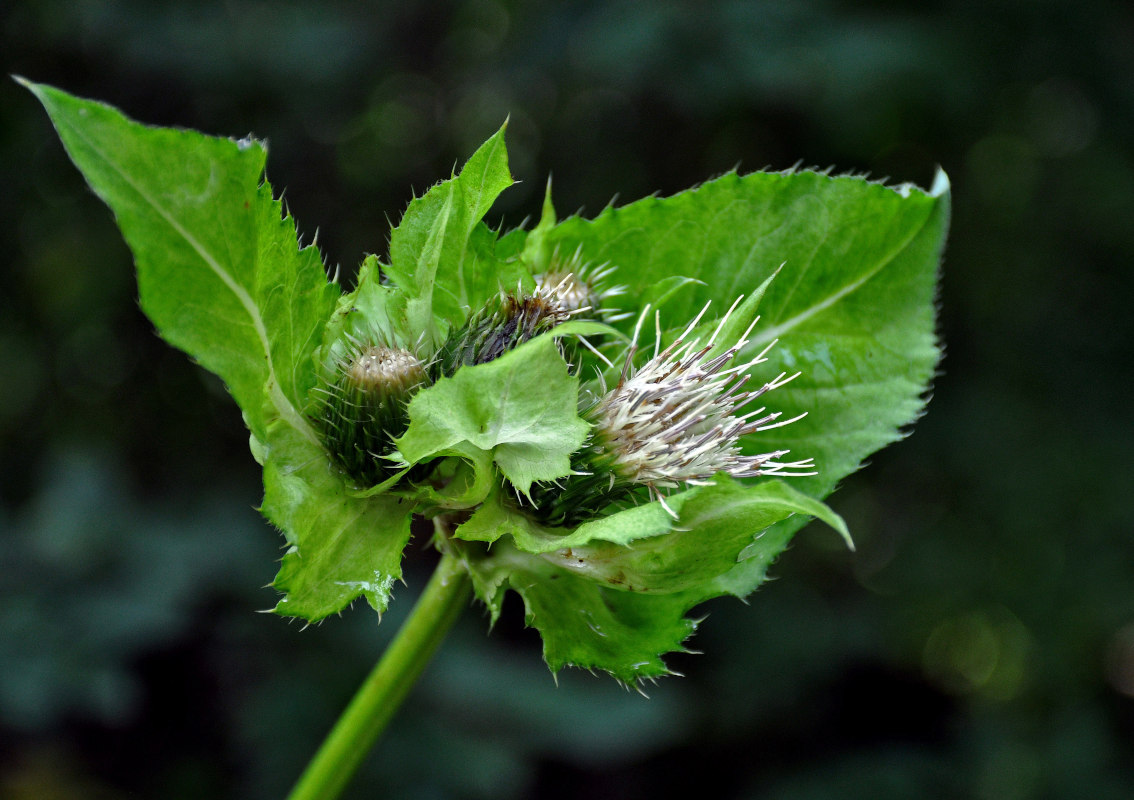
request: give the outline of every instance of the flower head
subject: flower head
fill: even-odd
[[[633,345],[617,387],[606,393],[586,415],[595,423],[595,436],[612,456],[613,470],[626,480],[656,488],[703,483],[720,471],[738,478],[765,475],[811,475],[813,461],[779,462],[786,450],[744,456],[739,443],[742,436],[790,424],[806,414],[780,421],[781,412],[769,412],[763,407],[737,413],[763,395],[786,384],[798,376],[783,373],[754,390],[744,391],[753,367],[764,362],[775,341],[750,360],[728,366],[747,343],[751,328],[730,348],[713,356],[715,341],[728,318],[727,313],[705,345],[688,338],[707,309],[708,304],[679,337],[636,370],[630,369]]]
[[[594,425],[591,441],[575,457],[574,473],[555,487],[545,487],[536,499],[537,515],[553,524],[572,524],[593,515],[607,505],[630,496],[639,487],[644,486],[665,505],[660,489],[705,484],[722,471],[736,478],[763,476],[803,476],[815,474],[813,460],[782,461],[788,450],[777,450],[755,455],[745,455],[739,439],[747,435],[791,424],[806,415],[781,420],[782,412],[770,412],[764,407],[745,410],[757,399],[799,376],[783,373],[758,388],[745,391],[752,368],[766,361],[774,341],[753,357],[733,363],[747,344],[754,322],[734,344],[722,351],[716,343],[739,299],[704,343],[691,336],[708,308],[708,303],[672,344],[660,348],[660,319],[653,357],[636,370],[631,365],[647,310],[639,320],[618,384],[603,393],[582,415]]]

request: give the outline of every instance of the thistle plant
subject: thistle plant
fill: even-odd
[[[295,225],[264,178],[264,143],[140,125],[105,105],[25,82],[45,107],[69,155],[114,214],[135,257],[142,308],[165,339],[220,376],[242,410],[264,478],[263,514],[282,532],[288,546],[274,584],[277,614],[316,622],[362,599],[382,613],[401,574],[401,558],[415,518],[433,521],[437,569],[400,631],[296,785],[292,798],[335,798],[472,595],[496,618],[507,592],[519,593],[552,672],[569,665],[606,672],[630,686],[671,674],[664,655],[682,650],[697,626],[689,611],[718,595],[748,596],[764,581],[769,566],[806,522],[817,517],[850,541],[846,525],[822,500],[873,452],[900,437],[921,412],[939,354],[934,335],[934,288],[949,215],[948,181],[940,173],[930,191],[807,170],[725,175],[678,195],[605,208],[595,219],[558,218],[548,190],[537,225],[501,234],[481,221],[511,181],[502,128],[474,153],[462,170],[412,201],[390,236],[389,257],[366,256],[351,290],[331,280],[316,248],[300,246]]]

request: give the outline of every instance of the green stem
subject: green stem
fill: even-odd
[[[425,589],[394,639],[335,725],[289,795],[289,800],[332,800],[340,795],[377,738],[384,729],[441,642],[466,605],[471,586],[468,576],[455,556],[443,550],[442,557]]]

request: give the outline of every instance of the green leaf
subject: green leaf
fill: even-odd
[[[328,281],[315,247],[298,248],[295,226],[262,178],[266,153],[260,142],[209,137],[192,131],[150,127],[131,121],[110,106],[74,97],[52,87],[21,81],[43,103],[68,153],[97,195],[111,208],[136,261],[142,307],[165,339],[223,378],[256,438],[264,439],[269,421],[277,415],[313,442],[316,436],[299,412],[316,377],[310,354],[318,343],[319,331],[331,312],[339,289]]]
[[[488,363],[460,368],[452,378],[444,378],[418,393],[409,404],[410,427],[396,443],[400,455],[410,464],[427,460],[464,442],[482,451],[490,451],[502,474],[520,491],[527,493],[533,481],[553,480],[570,473],[569,455],[582,445],[589,427],[577,414],[578,379],[570,375],[552,337],[545,334]]]
[[[818,476],[791,479],[792,486],[821,499],[870,454],[898,438],[923,410],[926,389],[939,357],[934,334],[934,299],[937,271],[949,219],[949,186],[943,172],[929,193],[908,185],[890,187],[853,177],[833,177],[807,171],[726,176],[670,198],[650,198],[619,208],[608,208],[592,221],[572,217],[545,233],[543,246],[569,251],[581,246],[585,260],[616,264],[618,282],[628,286],[628,298],[642,297],[662,276],[675,273],[697,280],[668,301],[664,323],[670,330],[684,326],[709,299],[721,313],[740,295],[752,293],[783,265],[760,301],[761,319],[745,352],[754,355],[775,339],[780,340],[750,379],[755,387],[783,372],[802,372],[796,380],[759,400],[788,418],[806,412],[807,417],[788,426],[750,435],[742,444],[748,454],[790,449],[792,459],[815,458]],[[763,567],[745,561],[715,583],[719,590],[744,595],[764,579]],[[780,524],[791,532],[803,523],[795,517]]]
[[[315,621],[341,610],[361,595],[380,613],[386,608],[393,583],[401,577],[401,554],[409,538],[413,503],[389,493],[363,499],[351,495],[321,449],[303,438],[292,428],[278,422],[269,427],[264,464],[265,494],[262,513],[283,530],[290,545],[273,586],[287,595],[274,608],[277,613]]]
[[[294,223],[262,179],[266,153],[262,144],[139,125],[111,108],[25,81],[46,108],[70,156],[114,214],[136,258],[142,306],[164,337],[223,378],[249,422],[253,455],[265,466],[264,514],[283,530],[289,546],[274,585],[286,594],[276,611],[315,620],[337,612],[361,596],[380,612],[385,610],[414,515],[474,508],[450,540],[495,619],[508,587],[521,594],[529,623],[541,630],[547,664],[601,668],[628,682],[667,674],[662,655],[679,649],[696,624],[684,614],[709,596],[750,593],[807,517],[820,517],[849,539],[843,520],[819,501],[872,452],[898,438],[923,409],[925,391],[939,357],[934,336],[933,295],[949,214],[948,180],[941,174],[931,192],[809,172],[725,176],[686,193],[605,210],[594,220],[557,220],[549,189],[535,229],[499,237],[481,220],[511,181],[502,128],[481,147],[458,174],[412,202],[391,237],[389,266],[367,258],[355,291],[340,299],[314,247],[300,249]],[[347,341],[376,336],[399,346],[436,348],[445,332],[502,288],[532,287],[531,270],[545,269],[554,254],[578,252],[585,263],[612,263],[630,306],[665,306],[663,340],[681,330],[708,300],[714,305],[693,335],[705,337],[738,296],[745,295],[713,346],[722,353],[762,314],[742,359],[780,340],[751,376],[751,387],[798,369],[800,377],[759,401],[799,422],[749,435],[741,444],[751,454],[790,449],[793,459],[814,458],[820,474],[783,481],[717,480],[568,529],[547,528],[528,517],[510,492],[528,496],[532,483],[565,477],[589,430],[577,410],[579,387],[553,337],[594,332],[614,351],[637,314],[615,335],[598,323],[570,322],[486,364],[468,366],[420,391],[409,404],[410,427],[396,443],[404,469],[375,488],[351,488],[335,470],[303,414],[313,385]]]
[[[683,288],[690,284],[700,283],[700,281],[680,275],[675,275],[662,279],[644,289],[640,297],[640,306],[644,308],[648,304],[652,310],[658,310],[667,304],[669,300],[679,295]],[[617,272],[613,280],[618,280],[619,276]]]
[[[498,290],[495,258],[486,258],[482,248],[479,258],[469,253],[469,240],[498,195],[512,184],[504,141],[505,125],[476,151],[456,177],[438,184],[410,203],[401,221],[391,234],[390,252],[391,260],[385,271],[392,282],[405,291],[408,297],[407,312],[410,325],[416,330],[433,332],[434,343],[439,344],[440,333],[436,328],[434,313],[454,324],[463,320],[471,305],[478,305]]]
[[[796,514],[824,519],[850,543],[845,523],[825,505],[779,481],[766,481],[750,487],[721,475],[713,485],[695,488],[670,496],[666,502],[680,517],[676,520],[657,502],[619,512],[570,530],[541,526],[508,504],[497,491],[454,533],[458,539],[493,543],[487,557],[468,559],[475,590],[496,619],[506,590],[510,586],[524,597],[529,623],[538,628],[544,641],[545,657],[553,670],[565,665],[604,669],[625,682],[665,674],[662,656],[677,649],[696,625],[684,616],[695,604],[722,593],[715,581],[743,560],[750,572],[763,574],[790,541],[792,532],[772,524]]]
[[[519,593],[525,602],[526,622],[541,632],[544,659],[554,672],[567,665],[605,670],[623,682],[630,683],[671,674],[659,654],[684,650],[682,643],[694,632],[697,622],[683,617],[689,600],[681,595],[649,595],[617,590],[575,575],[538,556],[517,551],[505,540],[494,545],[489,559],[471,561],[470,568],[477,592],[485,599],[495,620],[505,584]]]
[[[775,479],[749,487],[720,475],[713,486],[701,487],[674,496],[668,503],[678,515],[671,532],[639,538],[611,535],[615,531],[603,531],[604,542],[593,536],[590,544],[568,546],[546,554],[545,558],[582,577],[586,577],[625,591],[657,593],[692,592],[708,597],[716,594],[710,582],[734,567],[739,560],[760,559],[765,568],[787,544],[787,539],[763,536],[768,527],[796,513],[821,518],[838,531],[851,544],[845,523],[822,503]],[[594,524],[616,522],[618,514]]]

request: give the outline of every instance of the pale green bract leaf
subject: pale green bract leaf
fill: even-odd
[[[677,495],[668,503],[679,517],[673,523],[673,532],[625,541],[612,537],[605,542],[594,537],[589,544],[568,546],[546,554],[546,559],[578,575],[627,591],[650,593],[700,592],[714,579],[733,568],[741,558],[763,557],[769,562],[786,545],[787,541],[762,541],[769,526],[794,514],[802,514],[821,518],[837,530],[849,542],[849,534],[843,521],[822,503],[795,490],[782,481],[772,480],[749,487],[720,475],[714,485],[695,489]]]
[[[406,322],[405,293],[380,282],[378,259],[374,256],[368,256],[360,267],[355,290],[342,296],[324,330],[318,359],[325,364],[341,356],[350,340],[410,348],[414,347],[417,338]]]
[[[463,321],[468,311],[482,305],[493,296],[504,290],[514,290],[519,286],[525,291],[531,291],[534,287],[532,276],[514,249],[524,231],[516,231],[520,236],[505,234],[498,238],[498,233],[482,223],[474,227],[469,237],[467,257],[461,280],[455,294],[461,299],[459,318]]]
[[[256,438],[264,439],[268,423],[277,415],[314,442],[314,434],[300,412],[316,376],[309,356],[337,297],[338,287],[328,282],[316,248],[298,248],[295,226],[262,178],[266,153],[259,141],[214,138],[192,131],[150,127],[131,121],[110,106],[74,97],[51,87],[23,82],[45,106],[68,153],[97,195],[111,208],[136,260],[141,306],[165,339],[223,378]]]
[[[731,531],[713,530],[722,536],[737,535],[736,544],[726,545],[728,564],[707,577],[715,577],[734,565],[737,555],[747,544],[744,539],[795,513],[821,518],[833,527],[853,549],[849,533],[841,518],[819,501],[793,489],[783,481],[771,480],[754,485],[744,485],[721,474],[712,485],[692,488],[666,497],[665,505],[657,501],[617,510],[571,529],[545,526],[530,517],[521,503],[513,502],[500,491],[493,492],[468,520],[456,529],[454,535],[459,539],[492,543],[504,536],[511,536],[518,549],[528,553],[543,554],[570,549],[577,553],[581,548],[615,545],[615,552],[625,555],[643,546],[646,539],[653,550],[673,550],[667,556],[679,570],[686,557],[681,542],[692,542],[702,552],[715,534],[701,534],[704,527],[717,518],[736,519]],[[645,582],[635,587],[635,591],[679,591],[660,584]],[[704,558],[706,552],[691,554],[694,559]]]
[[[566,664],[602,669],[627,682],[658,677],[666,672],[661,655],[677,649],[695,625],[684,616],[695,604],[722,593],[713,581],[733,570],[742,559],[749,571],[763,573],[790,542],[791,532],[773,524],[797,514],[822,518],[850,543],[846,524],[824,504],[775,479],[748,486],[720,474],[714,484],[674,494],[665,502],[679,518],[675,519],[657,501],[614,513],[569,531],[539,525],[509,503],[508,499],[496,491],[454,534],[458,539],[493,543],[486,555],[468,559],[475,589],[494,617],[499,614],[504,590],[510,586],[523,596],[530,623],[539,629],[544,641],[545,657],[553,670]],[[626,631],[633,626],[648,626],[650,630]],[[660,643],[667,649],[649,651]],[[570,600],[559,605],[556,597]]]
[[[719,325],[715,322],[706,323],[694,331],[691,338],[698,338],[706,342],[711,336],[716,335],[715,345],[703,356],[708,359],[724,353],[743,337],[753,324],[759,321],[758,310],[767,289],[775,277],[775,272],[750,293],[742,296],[743,300],[737,304],[724,323]]]
[[[555,480],[570,472],[569,456],[583,444],[589,427],[577,414],[578,380],[571,375],[551,336],[540,336],[488,363],[460,368],[451,378],[444,378],[415,395],[408,408],[410,427],[396,442],[399,454],[410,464],[426,461],[464,442],[482,451],[490,451],[502,475],[521,492],[528,492],[533,481]]]
[[[655,310],[660,310],[672,298],[679,295],[683,288],[689,284],[700,282],[679,274],[663,279],[645,289],[640,297],[642,306],[648,305]]]
[[[413,500],[429,511],[463,510],[477,506],[488,497],[500,478],[493,468],[492,452],[480,449],[469,443],[462,441],[433,455],[445,459],[433,470],[433,476],[441,479],[436,486],[428,482],[399,492],[403,496]]]

